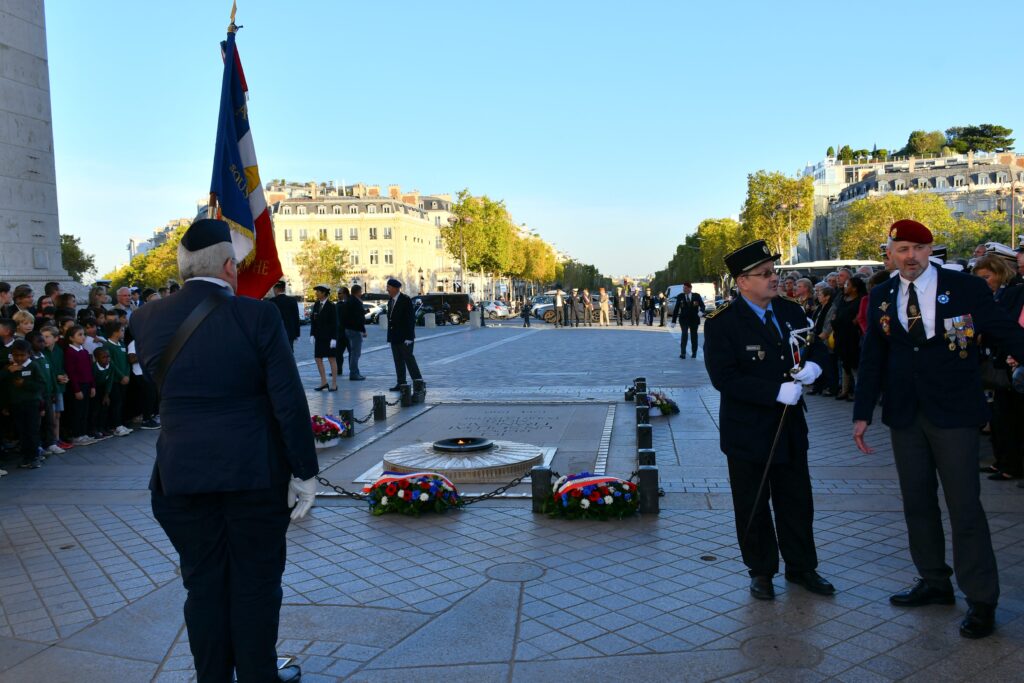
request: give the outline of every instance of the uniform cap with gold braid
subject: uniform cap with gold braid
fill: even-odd
[[[756,240],[737,249],[724,257],[724,261],[731,274],[734,278],[767,261],[775,261],[780,258],[780,254],[773,254],[764,240]]]

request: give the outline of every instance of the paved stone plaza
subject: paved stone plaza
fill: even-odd
[[[850,403],[810,397],[811,453],[820,572],[840,590],[834,598],[817,597],[776,577],[777,600],[757,602],[747,594],[748,577],[738,557],[724,456],[718,451],[717,397],[700,360],[678,359],[678,336],[658,327],[554,330],[543,324],[527,330],[510,323],[479,330],[464,327],[423,330],[415,349],[428,384],[427,405],[390,409],[386,423],[359,425],[355,439],[320,454],[325,475],[348,488],[380,451],[403,441],[428,439],[437,419],[458,404],[494,420],[504,435],[540,434],[549,423],[556,469],[599,461],[603,447],[607,472],[626,477],[635,468],[634,411],[621,397],[626,384],[638,374],[679,401],[681,415],[651,419],[663,488],[662,515],[615,522],[567,522],[533,514],[524,497],[490,500],[441,517],[371,517],[361,503],[323,495],[309,517],[291,527],[279,653],[296,657],[307,681],[560,681],[565,679],[684,681],[717,680],[1018,680],[1024,663],[1020,644],[1024,635],[1024,492],[1013,485],[982,480],[1003,586],[996,635],[978,642],[960,638],[956,626],[966,606],[893,609],[886,597],[914,580],[887,434],[879,423],[868,432],[875,456],[857,454],[850,437]],[[50,459],[39,471],[15,470],[0,481],[0,681],[187,681],[193,678],[182,614],[183,593],[172,548],[150,514],[147,487],[158,432],[138,432]],[[360,364],[368,382],[341,381],[338,393],[307,392],[312,413],[353,408],[359,418],[370,412],[371,397],[394,383],[391,354],[374,328]],[[307,387],[317,385],[308,343],[300,339],[296,356]],[[550,406],[550,421],[535,417],[541,407]],[[508,418],[494,417],[494,406],[504,406]]]

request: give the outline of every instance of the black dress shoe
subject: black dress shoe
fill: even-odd
[[[806,570],[808,571],[794,572],[787,571],[784,578],[789,582],[800,585],[809,591],[816,594],[826,596],[834,595],[836,591],[834,587],[831,583],[824,579],[815,570]]]
[[[684,354],[681,354],[680,357],[681,359],[685,359],[688,357]]]
[[[278,680],[284,683],[298,683],[301,679],[301,668],[297,665],[289,665],[278,670]]]
[[[940,604],[949,605],[955,603],[955,596],[951,584],[946,588],[935,588],[922,579],[917,579],[914,586],[908,589],[890,596],[890,603],[896,606],[912,607],[933,604]]]
[[[693,353],[691,356],[691,358],[696,358],[696,353]]]
[[[394,392],[400,392],[401,390],[401,386],[403,385],[396,385],[390,388],[389,387],[389,391]]]
[[[991,634],[995,627],[995,606],[983,603],[974,603],[969,605],[967,612],[959,627],[960,634],[964,637],[974,639],[983,638]]]
[[[765,576],[755,576],[751,577],[750,592],[753,597],[760,600],[773,600],[775,596],[774,588],[771,577]]]

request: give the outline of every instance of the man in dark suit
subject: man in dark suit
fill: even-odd
[[[287,338],[294,351],[294,342],[300,335],[300,322],[297,303],[295,298],[285,294],[286,284],[283,280],[276,283],[273,288],[274,295],[269,301],[278,308],[283,323]]]
[[[365,322],[365,312],[362,300],[362,287],[356,283],[351,289],[351,294],[340,310],[340,322],[348,342],[349,354],[349,379],[353,381],[361,381],[366,379],[360,372],[358,363],[361,356],[362,341],[367,337]]]
[[[406,369],[413,380],[423,379],[413,354],[415,334],[415,318],[410,297],[401,292],[401,282],[394,278],[389,278],[386,287],[389,297],[387,316],[387,341],[391,346],[397,377],[397,384],[389,389],[392,391],[401,391],[401,385],[406,384]]]
[[[881,420],[889,427],[903,501],[911,555],[921,578],[912,588],[890,596],[891,604],[910,607],[928,604],[953,604],[955,599],[950,577],[954,572],[969,605],[959,633],[971,639],[991,634],[999,591],[998,574],[986,516],[981,504],[978,468],[979,427],[990,418],[981,384],[977,340],[979,334],[1015,358],[1024,358],[1024,332],[995,302],[983,279],[929,264],[933,238],[927,227],[913,220],[899,220],[890,227],[889,253],[898,274],[870,291],[868,321],[855,392],[853,437],[861,452],[872,453],[864,438],[880,394],[885,396]],[[954,567],[951,571],[945,560],[945,542],[937,493],[938,480],[942,483],[953,535]]]
[[[688,336],[691,343],[691,357],[695,358],[698,346],[698,331],[701,315],[705,314],[705,305],[701,296],[692,294],[692,283],[683,283],[684,291],[675,297],[675,304],[671,321],[673,327],[678,321],[682,326],[681,333],[680,358],[686,359],[686,351]]]
[[[780,257],[772,254],[763,240],[755,241],[727,255],[724,260],[739,289],[738,299],[706,316],[704,356],[711,382],[720,393],[720,445],[727,457],[737,530],[742,556],[751,577],[750,593],[757,599],[774,599],[773,575],[779,570],[779,551],[786,563],[785,579],[819,595],[832,595],[836,589],[816,572],[818,562],[813,536],[813,504],[807,457],[808,431],[803,413],[802,384],[811,384],[821,372],[820,363],[825,349],[819,341],[812,343],[805,356],[806,364],[795,372],[796,357],[790,343],[790,332],[808,327],[801,306],[779,296],[779,278],[772,263]],[[778,442],[773,458],[770,450],[778,432]],[[767,485],[758,494],[767,467]],[[774,525],[768,500],[775,514]]]
[[[189,226],[178,249],[179,270],[187,282],[177,295],[142,306],[130,321],[143,371],[152,380],[161,376],[164,352],[195,308],[220,301],[185,342],[162,376],[160,411],[162,426],[150,488],[154,515],[179,553],[182,579],[187,592],[185,620],[199,682],[230,682],[234,671],[240,681],[299,681],[298,666],[277,671],[276,647],[286,553],[286,533],[290,520],[303,518],[314,502],[318,468],[306,399],[277,308],[266,302],[232,295],[237,283],[237,267],[228,226],[223,221],[202,219]],[[289,517],[289,503],[299,501]]]

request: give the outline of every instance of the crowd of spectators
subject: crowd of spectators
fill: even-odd
[[[49,282],[38,296],[29,285],[0,282],[0,442],[2,463],[30,469],[40,468],[46,457],[115,437],[128,436],[135,426],[145,429],[159,429],[158,400],[154,385],[144,377],[134,355],[134,342],[129,336],[128,321],[133,312],[148,301],[171,294],[175,286],[162,291],[126,286],[116,290],[112,301],[104,282],[91,288],[84,307],[72,293],[62,292],[58,282]],[[8,472],[0,468],[0,477]]]
[[[886,259],[884,268],[876,270],[866,265],[857,269],[841,268],[820,278],[794,271],[783,273],[779,293],[800,302],[813,326],[813,334],[827,344],[830,354],[821,376],[806,393],[852,403],[863,338],[867,330],[867,310],[870,291],[896,274]],[[983,351],[983,360],[979,371],[992,408],[992,420],[981,431],[991,435],[995,462],[982,468],[993,480],[1006,481],[1024,478],[1024,396],[1011,387],[1011,372],[1016,362],[982,339],[977,340]],[[1024,327],[1024,237],[1016,250],[998,243],[978,244],[970,260],[947,261],[944,247],[934,247],[932,265],[968,272],[986,281],[997,303]]]

